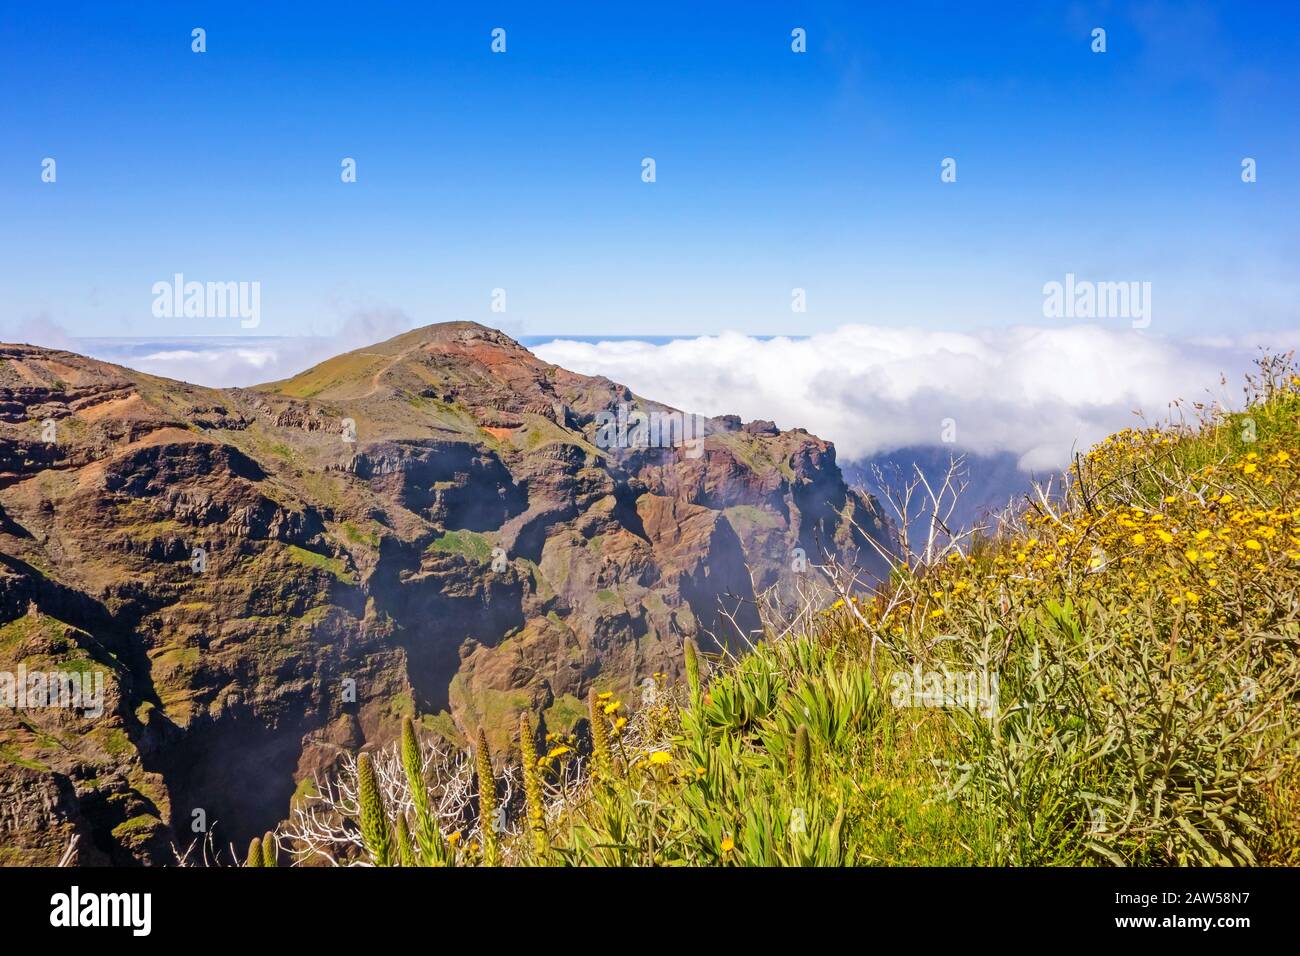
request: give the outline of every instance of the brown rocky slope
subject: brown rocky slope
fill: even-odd
[[[53,863],[72,833],[80,834],[82,863],[169,863],[201,817],[236,845],[285,817],[292,798],[346,749],[387,741],[406,713],[454,741],[483,725],[502,747],[520,710],[531,710],[552,731],[572,728],[591,683],[626,692],[651,672],[679,670],[684,637],[728,636],[720,605],[751,626],[753,593],[792,574],[794,549],[880,567],[863,533],[885,540],[875,503],[845,486],[831,445],[805,432],[724,417],[710,420],[702,447],[605,447],[599,414],[619,408],[668,411],[605,379],[580,376],[543,362],[501,333],[470,323],[444,323],[337,357],[290,379],[251,389],[209,389],[157,378],[66,352],[0,344],[0,671],[101,672],[107,685],[103,714],[93,719],[66,708],[0,708],[0,864]]]

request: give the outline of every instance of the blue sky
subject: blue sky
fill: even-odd
[[[358,313],[423,323],[468,318],[521,334],[814,333],[853,323],[956,330],[1042,323],[1042,285],[1072,272],[1092,279],[1152,282],[1154,333],[1192,335],[1300,327],[1300,122],[1300,11],[1286,3],[747,4],[391,4],[143,3],[121,4],[5,4],[0,19],[0,328],[49,323],[75,335],[330,334]],[[188,280],[261,282],[261,326],[245,332],[234,319],[155,318],[150,287],[180,271]],[[807,29],[808,53],[790,52],[791,28]],[[341,158],[357,159],[358,183],[340,182]],[[791,288],[807,289],[808,313],[791,313]],[[1240,161],[1257,159],[1259,182],[1241,183]],[[191,28],[207,29],[207,53],[191,53]],[[943,158],[957,159],[958,182],[939,182]],[[1107,29],[1107,53],[1090,52],[1092,28]],[[40,182],[42,158],[57,159],[57,183]],[[507,30],[507,53],[489,51],[492,28]],[[490,312],[492,289],[507,289],[507,313]],[[641,182],[641,159],[656,159],[657,183]]]

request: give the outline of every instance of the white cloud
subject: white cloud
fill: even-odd
[[[50,348],[62,348],[159,376],[212,387],[248,386],[289,377],[338,354],[382,341],[410,330],[416,323],[401,309],[383,306],[368,306],[348,312],[333,335],[272,337],[264,336],[132,337],[76,338],[46,313],[9,325],[0,325],[0,341],[23,342]]]
[[[264,381],[283,365],[284,344],[254,348],[210,346],[202,349],[165,349],[151,352],[123,362],[136,369],[158,375],[202,384],[247,385]],[[303,353],[298,348],[295,358]]]
[[[1261,345],[1274,349],[1292,348],[1300,339],[1300,333],[1240,334],[1213,342],[1164,339],[1142,332],[1083,325],[1062,328],[1020,327],[975,333],[953,333],[853,325],[806,338],[761,340],[735,333],[657,344],[623,341],[593,343],[559,340],[532,349],[545,360],[580,373],[604,375],[647,397],[693,412],[771,419],[783,428],[802,427],[834,442],[845,460],[913,446],[939,444],[944,419],[954,419],[958,447],[980,453],[1012,452],[1025,469],[1047,469],[1067,464],[1074,449],[1083,449],[1121,427],[1137,424],[1136,410],[1153,422],[1165,418],[1172,400],[1239,402],[1242,379]]]
[[[399,309],[377,306],[357,309],[349,313],[334,335],[254,339],[242,341],[237,337],[223,337],[200,340],[192,347],[174,347],[178,339],[165,343],[166,347],[127,356],[111,356],[102,349],[91,354],[154,374],[215,387],[247,386],[289,377],[336,355],[382,341],[410,330],[415,324],[408,315]],[[97,340],[111,348],[113,340]]]

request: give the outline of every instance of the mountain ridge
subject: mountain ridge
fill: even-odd
[[[72,832],[83,834],[87,862],[168,862],[171,844],[200,809],[237,841],[282,819],[294,795],[348,750],[385,742],[408,713],[453,740],[483,728],[501,742],[522,710],[554,730],[572,730],[592,682],[626,691],[651,672],[679,672],[682,640],[725,630],[720,602],[745,625],[757,590],[788,583],[798,547],[812,561],[824,550],[878,572],[882,563],[865,536],[888,540],[875,502],[847,487],[830,444],[804,432],[724,416],[707,419],[696,458],[689,447],[601,447],[599,423],[617,410],[674,413],[618,384],[551,366],[500,332],[472,323],[443,323],[337,356],[289,378],[249,388],[214,389],[165,379],[58,350],[0,345],[0,669],[101,670],[107,682],[105,716],[93,720],[59,709],[0,714],[0,791],[14,810],[0,819],[9,857],[48,862]]]

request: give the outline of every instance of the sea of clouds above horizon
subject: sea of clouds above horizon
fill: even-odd
[[[1136,330],[1084,325],[1056,328],[1025,326],[977,332],[947,332],[848,324],[833,331],[800,338],[759,338],[733,333],[654,344],[637,341],[587,342],[561,339],[532,348],[542,359],[583,374],[607,376],[641,395],[695,413],[769,419],[782,428],[802,427],[835,443],[841,460],[854,460],[911,447],[942,444],[945,420],[953,420],[956,449],[983,454],[1012,453],[1024,470],[1055,469],[1067,464],[1073,455],[1123,427],[1168,420],[1173,402],[1217,404],[1232,408],[1242,405],[1244,379],[1263,350],[1288,351],[1300,341],[1300,331],[1253,333],[1230,338],[1171,339]]]
[[[1058,327],[1027,326],[960,332],[854,324],[804,337],[756,337],[734,332],[668,341],[555,339],[530,346],[541,359],[583,374],[604,376],[631,388],[636,394],[693,413],[773,420],[782,429],[801,427],[835,443],[841,460],[853,461],[906,448],[941,445],[946,419],[955,427],[954,450],[986,454],[1012,453],[1024,470],[1055,469],[1116,429],[1169,418],[1173,400],[1240,407],[1244,377],[1263,350],[1276,353],[1300,346],[1300,330],[1244,333],[1232,337],[1170,338],[1142,330],[1086,325]],[[79,351],[153,374],[211,386],[245,386],[291,376],[326,358],[409,330],[416,323],[395,310],[353,316],[335,335],[242,340],[236,336],[124,353],[105,340],[72,340],[52,332],[19,339]]]

